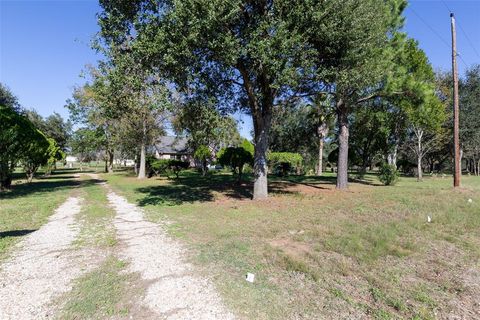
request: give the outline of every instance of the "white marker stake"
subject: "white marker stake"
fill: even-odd
[[[432,219],[431,218],[430,216],[427,216],[427,222],[430,223]]]
[[[246,277],[246,281],[253,283],[254,281],[255,275],[251,273],[247,273]]]

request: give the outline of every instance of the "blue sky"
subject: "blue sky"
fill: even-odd
[[[46,116],[56,111],[66,118],[69,114],[63,107],[66,100],[71,96],[72,88],[83,81],[80,75],[86,64],[93,64],[98,58],[90,48],[89,42],[98,29],[95,16],[99,9],[98,2],[94,0],[33,1],[15,0],[0,0],[0,81],[8,86],[17,96],[24,107],[36,109],[41,115]],[[458,50],[461,55],[459,62],[460,74],[469,65],[480,62],[480,0],[460,1],[417,0],[411,2],[405,12],[406,20],[405,31],[412,37],[418,40],[422,49],[426,52],[434,68],[446,70],[451,69],[451,52],[449,46],[451,40],[449,10],[453,11],[460,26],[458,33]],[[242,116],[243,123],[241,130],[242,135],[250,137],[251,122],[248,116]]]

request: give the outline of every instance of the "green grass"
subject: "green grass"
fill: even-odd
[[[76,280],[73,290],[68,294],[68,298],[58,319],[102,319],[115,315],[122,315],[124,316],[128,314],[128,309],[121,303],[127,288],[126,286],[128,275],[120,273],[125,266],[123,262],[110,255],[100,267]]]
[[[215,276],[217,286],[232,309],[245,318],[266,319],[313,317],[319,314],[326,318],[359,317],[371,317],[380,319],[415,318],[427,319],[435,317],[435,313],[449,311],[437,308],[455,301],[475,301],[475,297],[452,274],[463,274],[468,270],[478,270],[480,254],[480,177],[464,177],[462,190],[453,190],[451,178],[426,178],[423,183],[416,182],[414,178],[401,178],[396,186],[381,186],[374,175],[366,175],[366,181],[352,182],[348,192],[334,191],[334,176],[328,174],[324,177],[293,177],[283,180],[276,178],[270,179],[271,198],[267,201],[255,202],[249,200],[251,184],[247,183],[240,187],[235,185],[230,175],[218,174],[204,179],[193,173],[186,172],[178,181],[159,178],[140,181],[124,172],[111,175],[103,175],[115,189],[132,201],[145,208],[152,221],[170,220],[169,233],[189,245],[193,253],[192,259],[197,265]],[[247,272],[256,273],[256,282],[252,284],[245,282],[244,277]],[[432,216],[432,222],[427,224],[427,216]],[[465,308],[475,308],[473,303]],[[470,197],[474,203],[466,202]]]
[[[25,235],[36,230],[42,225],[47,222],[49,216],[53,214],[54,210],[65,201],[79,183],[73,179],[74,170],[58,170],[49,177],[41,177],[34,179],[31,184],[27,184],[22,174],[17,174],[13,182],[13,186],[12,190],[0,193],[0,259],[5,258],[8,254],[10,248]]]
[[[81,195],[83,199],[81,213],[76,217],[82,227],[79,236],[74,243],[79,246],[92,247],[113,247],[116,243],[115,231],[113,227],[112,222],[115,212],[109,207],[105,188],[98,183],[102,181],[97,181],[86,175],[82,175],[81,182],[82,182]]]

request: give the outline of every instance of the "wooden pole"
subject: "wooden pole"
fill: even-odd
[[[457,61],[456,38],[455,20],[453,12],[450,14],[451,20],[452,44],[452,62],[453,84],[453,96],[454,118],[454,187],[459,187],[460,185],[461,170],[460,155],[459,130],[459,107],[458,84],[458,70]]]

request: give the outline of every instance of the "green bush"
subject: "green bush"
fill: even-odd
[[[189,162],[179,160],[169,159],[156,159],[153,157],[149,157],[147,160],[148,176],[151,177],[155,175],[158,176],[164,174],[169,178],[172,173],[178,178],[181,171],[189,168]]]
[[[167,171],[169,163],[170,160],[166,159],[156,159],[152,157],[152,158],[147,160],[148,176],[150,177],[154,175],[158,175],[165,174]]]
[[[178,178],[181,171],[189,168],[190,167],[190,163],[185,161],[177,160],[169,160],[169,162],[167,168],[167,178],[171,172],[172,173],[175,174],[176,178]]]
[[[220,165],[230,167],[234,172],[234,173],[238,175],[238,181],[240,184],[244,167],[247,163],[253,166],[253,154],[248,150],[242,146],[240,147],[229,147],[221,149],[217,154],[217,160]]]
[[[384,164],[380,167],[378,179],[385,185],[394,185],[398,180],[399,175],[398,171],[395,167],[395,166],[387,164]]]
[[[303,167],[303,157],[299,153],[279,152],[272,152],[268,154],[268,162],[269,166],[274,173],[281,176],[285,176],[289,174],[293,171],[293,172],[298,174],[302,171]]]

